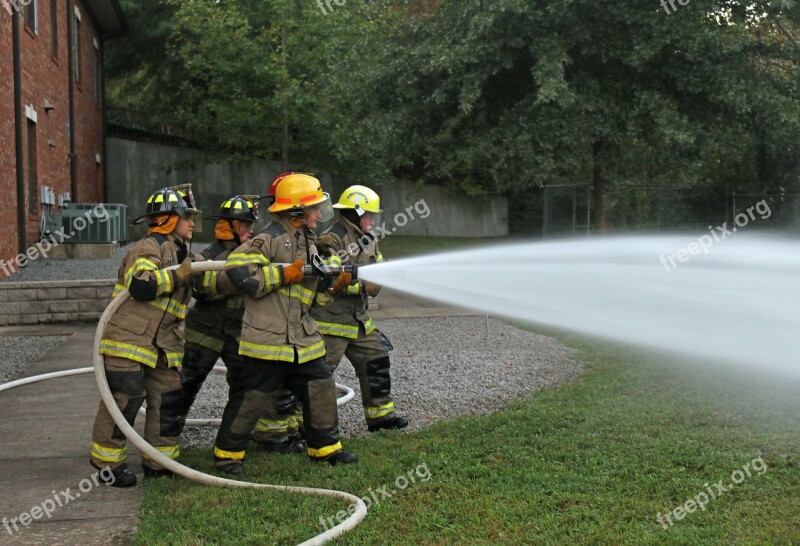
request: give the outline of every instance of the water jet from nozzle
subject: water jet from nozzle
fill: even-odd
[[[361,267],[358,277],[384,286],[426,298],[495,315],[637,345],[678,352],[800,377],[797,340],[800,322],[800,241],[759,235],[739,234],[702,253],[690,256],[671,269],[664,268],[662,258],[688,246],[686,236],[643,236],[505,245],[429,255]]]

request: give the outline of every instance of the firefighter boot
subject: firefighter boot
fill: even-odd
[[[313,462],[327,462],[333,466],[340,463],[343,464],[351,464],[359,462],[356,454],[340,450],[325,457],[310,457]]]
[[[286,441],[277,443],[263,442],[256,442],[256,449],[261,452],[278,453],[302,453],[306,451],[306,443],[302,440],[290,439]]]
[[[106,485],[114,487],[123,488],[131,487],[137,485],[137,480],[136,475],[127,470],[127,464],[123,464],[113,469],[109,467],[99,467],[94,462],[90,461],[91,466],[100,472],[99,473],[100,480]]]
[[[369,432],[375,432],[382,429],[402,429],[409,425],[409,421],[404,417],[398,416],[393,413],[386,418],[368,425]]]

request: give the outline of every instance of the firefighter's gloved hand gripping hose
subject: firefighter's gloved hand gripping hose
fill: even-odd
[[[100,342],[109,320],[119,308],[129,297],[128,290],[123,290],[110,303],[100,318],[94,340],[93,353],[95,377],[102,399],[115,423],[133,445],[146,455],[174,473],[196,482],[211,486],[265,489],[270,489],[294,493],[336,497],[356,506],[356,511],[340,524],[302,543],[301,546],[322,545],[356,527],[368,515],[365,503],[357,496],[341,491],[305,487],[265,484],[233,480],[203,473],[185,466],[163,455],[143,439],[127,421],[119,410],[107,383],[103,358],[99,351]],[[91,372],[93,368],[81,368],[26,378],[0,385],[0,392],[19,386],[48,379]],[[192,270],[198,272],[223,269],[225,262],[217,261],[192,263]],[[180,267],[176,265],[168,269]]]

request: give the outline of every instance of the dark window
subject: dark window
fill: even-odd
[[[58,4],[57,0],[50,0],[50,25],[51,47],[51,57],[56,58],[58,57],[58,18],[57,16]]]
[[[26,5],[24,5],[24,22],[25,26],[33,32],[38,34],[38,0],[32,0]]]
[[[74,69],[75,81],[79,83],[80,81],[80,30],[81,24],[80,19],[78,15],[76,15],[74,21],[74,38],[73,42],[74,52],[74,61],[75,65]]]
[[[27,151],[28,155],[27,170],[29,185],[29,214],[37,214],[38,196],[38,189],[36,151],[36,123],[29,118],[27,121]]]

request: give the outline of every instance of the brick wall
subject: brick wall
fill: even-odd
[[[114,279],[103,280],[66,281],[54,282],[0,283],[0,326],[73,322],[96,322],[110,301],[115,281]]]
[[[15,138],[13,87],[12,19],[2,7],[2,0],[0,0],[0,225],[6,226],[6,236],[0,237],[0,257],[7,257],[16,254],[17,248],[16,181]]]
[[[31,193],[27,172],[25,178],[26,235],[29,245],[38,241],[41,215],[39,188],[44,185],[52,187],[57,195],[71,191],[69,128],[69,79],[68,64],[71,53],[68,49],[68,31],[74,23],[75,6],[80,13],[80,83],[74,85],[74,115],[78,192],[72,198],[73,202],[102,202],[105,194],[102,163],[97,163],[95,155],[103,152],[103,132],[101,104],[95,100],[94,77],[94,42],[101,49],[98,26],[82,0],[55,0],[57,49],[53,56],[50,42],[54,32],[51,23],[51,1],[38,0],[38,28],[34,32],[20,20],[21,32],[22,96],[23,106],[36,111],[36,146],[37,188]],[[15,146],[12,19],[0,1],[0,221],[6,228],[6,235],[0,239],[0,258],[10,259],[18,253],[16,171]],[[30,152],[27,148],[27,121],[23,119],[25,138],[24,162],[26,166]],[[33,199],[36,212],[30,213],[29,205]],[[45,101],[52,105],[52,109],[45,110]]]

